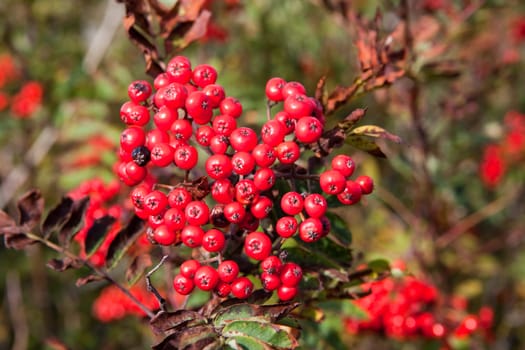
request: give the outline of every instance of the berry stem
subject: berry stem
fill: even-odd
[[[114,285],[121,291],[143,311],[149,318],[153,318],[155,316],[153,312],[141,302],[123,286],[115,280],[104,270],[96,267],[87,260],[82,258],[50,241],[47,239],[31,233],[26,233],[25,235],[32,240],[36,241],[43,244],[47,247],[72,259],[76,261],[79,261],[97,275],[102,277],[110,283]]]

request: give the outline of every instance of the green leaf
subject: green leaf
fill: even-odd
[[[134,214],[129,222],[124,228],[119,231],[109,246],[106,258],[106,266],[109,270],[117,265],[117,264],[127,251],[140,235],[143,231],[145,225],[144,221],[135,215]]]
[[[242,335],[231,337],[226,340],[226,344],[230,349],[241,350],[273,350],[273,348],[267,344],[255,338]]]
[[[63,197],[61,201],[57,206],[50,210],[43,222],[42,227],[42,232],[43,236],[47,239],[54,231],[58,230],[61,226],[65,224],[70,217],[72,213],[73,205],[73,200],[69,197]]]
[[[233,305],[223,308],[217,312],[214,318],[213,322],[214,326],[219,328],[230,322],[237,320],[248,319],[252,318],[257,316],[256,311],[254,307],[245,303]]]
[[[390,265],[388,261],[384,259],[376,259],[367,263],[368,267],[372,269],[375,273],[379,274],[390,270]]]
[[[351,134],[346,137],[345,142],[350,145],[358,149],[366,152],[374,156],[381,158],[386,158],[386,155],[382,151],[375,141],[365,136],[359,135]]]
[[[269,344],[275,348],[290,349],[297,347],[298,343],[296,339],[290,334],[275,324],[246,321],[234,321],[225,326],[222,331],[222,335],[226,337],[232,337],[244,335],[254,338]]]
[[[88,231],[86,235],[85,243],[85,247],[86,253],[88,257],[92,255],[99,247],[105,238],[112,225],[114,224],[116,220],[113,216],[107,215],[95,220],[93,224]]]
[[[344,245],[350,245],[352,241],[352,235],[349,229],[347,224],[340,216],[336,214],[331,212],[327,212],[326,215],[329,220],[331,224],[331,228],[330,232]]]

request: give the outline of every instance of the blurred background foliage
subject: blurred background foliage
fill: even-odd
[[[352,100],[332,118],[343,119],[354,107],[368,108],[364,124],[378,124],[405,140],[401,145],[381,144],[388,159],[377,159],[347,146],[337,152],[353,154],[361,172],[373,176],[377,189],[365,204],[340,213],[351,225],[354,250],[369,259],[377,257],[404,261],[412,274],[426,277],[444,294],[465,297],[472,312],[487,304],[495,309],[494,340],[491,344],[467,343],[464,348],[521,349],[525,346],[525,282],[524,157],[525,147],[510,161],[505,161],[505,173],[494,182],[484,182],[481,170],[486,146],[502,144],[510,129],[503,119],[512,111],[525,112],[525,6],[519,0],[445,1],[409,1],[413,43],[406,76],[390,85]],[[142,54],[131,44],[121,24],[124,6],[114,1],[5,0],[0,3],[0,54],[12,57],[21,74],[1,89],[13,95],[25,81],[40,81],[44,90],[41,107],[28,118],[19,118],[7,107],[0,111],[0,200],[9,209],[15,198],[29,188],[39,187],[50,205],[89,178],[98,177],[107,182],[114,178],[113,170],[120,130],[119,107],[127,97],[127,86],[134,79],[146,79]],[[244,121],[255,124],[264,119],[264,84],[272,75],[303,82],[312,95],[320,77],[325,74],[329,91],[339,84],[350,85],[359,72],[352,26],[328,8],[339,1],[267,0],[241,1],[209,1],[213,17],[207,37],[182,51],[195,62],[213,64],[219,71],[219,84],[244,103]],[[105,325],[92,318],[91,306],[101,287],[95,283],[77,289],[73,282],[77,272],[55,273],[44,267],[51,254],[36,246],[21,253],[0,248],[0,349],[56,349],[55,338],[75,349],[143,349],[153,343],[149,329],[134,317]],[[428,345],[413,341],[391,341],[376,335],[351,335],[346,332],[341,313],[327,311],[324,324],[304,324],[304,348],[345,349],[418,349]],[[400,1],[347,1],[366,19],[372,20],[378,5],[382,13],[380,36],[391,32],[400,22]]]

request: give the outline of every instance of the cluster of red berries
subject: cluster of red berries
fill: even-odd
[[[504,122],[504,135],[502,139],[499,143],[494,143],[487,145],[484,151],[480,167],[480,175],[483,183],[489,187],[494,187],[498,185],[504,177],[507,172],[509,167],[515,164],[519,164],[525,157],[525,115],[515,111],[510,111],[505,115]]]
[[[11,114],[17,118],[27,118],[34,114],[42,102],[43,96],[43,90],[42,86],[39,82],[33,81],[24,82],[21,86],[17,85],[14,89],[8,89],[13,91],[6,91],[7,85],[12,82],[17,81],[20,74],[20,72],[12,56],[4,54],[0,56],[0,111],[4,110],[11,104]]]
[[[111,285],[103,289],[93,304],[92,311],[95,317],[100,321],[105,323],[121,319],[128,315],[146,316],[145,315],[144,311],[137,306],[134,302],[117,287],[115,285]],[[148,291],[143,285],[136,285],[129,289],[129,291],[133,296],[149,309],[154,310],[158,309],[159,305],[158,301],[153,294]]]
[[[68,196],[74,200],[78,200],[89,195],[90,200],[84,216],[85,224],[80,231],[76,234],[74,239],[80,244],[81,250],[81,255],[85,257],[85,241],[88,231],[92,226],[96,219],[100,218],[106,215],[112,216],[117,219],[109,231],[104,240],[96,252],[91,255],[89,261],[96,266],[103,266],[105,262],[107,250],[109,246],[121,227],[120,221],[122,214],[122,207],[117,204],[110,204],[111,200],[115,198],[119,192],[120,188],[120,184],[117,180],[106,185],[101,179],[92,179],[83,182],[76,188],[68,193]]]
[[[345,324],[348,331],[354,334],[365,331],[377,332],[396,339],[404,339],[418,337],[433,339],[445,339],[451,336],[460,337],[466,337],[480,330],[484,337],[490,337],[490,331],[493,321],[493,311],[488,307],[482,307],[477,315],[469,314],[466,310],[466,300],[458,297],[448,299],[439,294],[435,286],[421,279],[410,276],[404,276],[400,278],[387,278],[382,280],[364,284],[363,287],[371,291],[369,295],[353,302],[368,315],[365,319],[346,318]],[[450,307],[450,312],[444,315],[436,316],[433,312],[438,306],[442,308]]]
[[[204,64],[193,67],[187,57],[177,56],[168,63],[166,71],[156,77],[152,87],[147,81],[134,81],[128,88],[129,101],[123,104],[119,114],[127,127],[121,134],[117,172],[121,180],[134,188],[130,194],[136,215],[149,222],[148,237],[155,243],[167,246],[180,243],[197,250],[202,259],[213,263],[202,264],[196,260],[185,261],[174,281],[174,288],[178,293],[189,294],[196,287],[225,297],[231,294],[238,298],[247,298],[255,287],[250,279],[240,275],[236,255],[226,261],[229,241],[243,240],[245,256],[260,264],[262,285],[268,291],[276,290],[282,301],[295,297],[302,274],[300,266],[291,262],[283,262],[278,253],[281,241],[296,234],[305,242],[316,242],[329,232],[330,226],[326,216],[327,196],[334,195],[342,204],[356,204],[363,194],[372,193],[374,182],[367,176],[360,176],[354,181],[349,179],[356,167],[351,157],[344,155],[335,156],[327,170],[319,175],[296,173],[302,152],[309,144],[316,143],[323,135],[325,120],[320,103],[307,95],[304,86],[298,82],[287,82],[280,77],[268,80],[265,91],[268,102],[267,120],[259,131],[237,125],[244,108],[238,100],[226,94],[224,88],[216,82],[218,74],[212,66]],[[144,180],[154,171],[170,175],[165,169],[173,164],[183,179],[174,184],[145,184]],[[318,183],[319,193],[296,192],[295,181],[306,180]],[[280,179],[292,190],[284,192],[275,187]],[[272,117],[271,108],[280,104],[284,107]],[[281,218],[269,217],[273,213],[282,213]],[[266,222],[273,219],[272,226]]]

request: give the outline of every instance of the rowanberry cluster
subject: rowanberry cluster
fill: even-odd
[[[435,286],[424,280],[411,276],[404,276],[399,278],[389,278],[361,285],[366,290],[370,290],[371,294],[353,302],[367,314],[366,319],[346,318],[345,323],[346,329],[353,334],[369,331],[384,334],[390,338],[401,339],[420,337],[431,339],[445,339],[451,336],[458,337],[467,337],[479,331],[485,338],[490,338],[490,331],[493,321],[493,310],[488,307],[482,307],[477,315],[469,314],[466,309],[467,303],[465,299],[458,297],[449,298],[440,294]],[[442,312],[449,307],[451,312],[437,315],[433,312],[438,306]]]
[[[237,125],[244,108],[236,98],[227,95],[223,87],[216,83],[218,74],[212,66],[203,64],[192,67],[187,57],[177,56],[168,63],[166,71],[156,77],[152,87],[147,81],[135,81],[129,85],[128,94],[131,99],[122,106],[120,115],[127,128],[121,133],[118,175],[123,182],[135,188],[130,192],[136,215],[149,222],[148,235],[154,243],[168,246],[181,243],[195,250],[193,256],[202,257],[184,262],[174,280],[174,288],[178,293],[187,295],[196,287],[205,291],[213,291],[220,296],[249,297],[255,286],[247,276],[250,268],[240,268],[240,261],[259,268],[262,285],[268,291],[276,290],[280,300],[290,300],[296,295],[303,272],[298,264],[283,261],[279,254],[280,244],[297,233],[304,242],[316,242],[328,233],[331,225],[326,217],[328,195],[347,205],[358,203],[362,195],[372,193],[373,183],[370,177],[362,176],[350,181],[355,168],[353,159],[346,155],[336,155],[322,174],[305,174],[299,165],[302,153],[310,144],[318,142],[323,134],[325,119],[320,103],[307,95],[305,87],[298,82],[287,82],[280,77],[268,80],[265,90],[268,101],[267,119],[260,129]],[[144,180],[152,171],[166,175],[179,174],[179,180],[170,180],[171,184],[143,184]],[[296,189],[296,181],[316,182],[318,193]],[[280,104],[283,108],[272,116],[271,108]],[[235,250],[238,240],[245,254]],[[276,185],[284,180],[286,191]],[[166,169],[174,165],[173,174]]]

